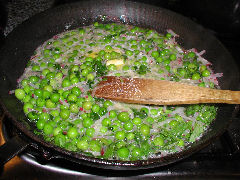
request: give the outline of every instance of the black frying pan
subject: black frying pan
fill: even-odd
[[[86,165],[103,168],[122,169],[132,169],[149,168],[166,165],[177,161],[184,158],[201,149],[210,143],[225,130],[234,114],[235,105],[219,105],[219,109],[217,117],[203,137],[181,152],[168,155],[162,158],[156,158],[145,160],[129,162],[110,160],[103,160],[67,151],[44,141],[42,137],[38,136],[33,133],[35,126],[28,121],[22,110],[22,105],[14,96],[8,94],[9,90],[15,89],[18,77],[22,74],[27,63],[34,50],[46,40],[51,38],[53,35],[98,21],[105,23],[111,22],[124,23],[135,25],[147,28],[152,28],[163,34],[169,28],[181,36],[179,41],[184,48],[190,48],[194,47],[200,50],[206,50],[204,57],[213,63],[213,68],[215,72],[223,72],[224,76],[219,81],[222,89],[227,89],[236,90],[239,82],[238,78],[239,74],[237,67],[231,56],[219,41],[208,31],[201,26],[182,16],[164,9],[144,4],[124,1],[90,0],[92,1],[81,2],[62,6],[48,10],[35,16],[17,27],[13,32],[8,35],[4,46],[0,52],[0,93],[1,103],[12,122],[21,133],[10,141],[0,148],[0,158],[3,163],[22,150],[27,146],[31,145],[37,148],[41,147],[45,151],[50,152],[52,158],[60,157]]]

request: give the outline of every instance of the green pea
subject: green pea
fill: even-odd
[[[150,134],[150,127],[148,125],[144,124],[142,124],[140,128],[140,131],[142,135],[147,136]]]
[[[109,45],[108,45],[104,47],[106,48],[104,49],[108,50],[112,50],[113,48]]]
[[[125,160],[128,158],[130,153],[128,148],[124,147],[121,147],[121,148],[117,150],[117,155],[120,159]]]
[[[191,51],[192,52],[189,52],[187,56],[189,57],[187,58],[193,58],[197,55],[195,53]]]
[[[200,72],[202,72],[208,68],[204,65],[203,64],[200,68]]]
[[[67,101],[70,102],[76,102],[77,100],[77,96],[74,94],[69,94],[67,97]]]
[[[55,46],[59,45],[60,42],[57,40],[53,42],[54,47]]]
[[[91,57],[86,57],[86,59],[84,60],[91,62],[93,61],[93,58]]]
[[[133,52],[129,50],[125,50],[127,51],[125,52],[127,56],[132,56],[133,54]]]
[[[87,80],[93,81],[95,77],[94,76],[94,75],[90,73],[90,74],[87,75]]]
[[[99,56],[103,56],[106,52],[104,50],[100,50],[98,53]]]
[[[120,121],[125,122],[126,122],[130,119],[129,114],[128,112],[120,112],[117,117]]]
[[[109,113],[109,118],[113,119],[117,117],[117,112],[114,110],[110,110]]]
[[[56,77],[54,76],[56,76],[54,72],[50,72],[46,74],[46,78],[48,79],[52,79]]]
[[[104,134],[108,131],[108,128],[104,126],[103,125],[100,129],[100,132]]]
[[[100,116],[104,116],[107,112],[106,108],[102,107],[100,107],[100,109],[98,113]]]
[[[107,100],[103,103],[103,107],[106,108],[107,108],[112,105],[112,102],[108,100]]]
[[[66,109],[62,109],[60,112],[60,117],[65,120],[66,119],[68,119],[70,115],[70,111]]]
[[[140,158],[143,154],[142,150],[138,147],[135,147],[132,151],[131,153],[132,157],[136,158]]]
[[[191,72],[195,72],[197,70],[197,66],[195,64],[191,63],[189,63],[188,66],[188,70]]]
[[[80,35],[84,35],[86,33],[85,29],[81,28],[79,28],[79,33]]]
[[[46,65],[45,61],[44,63],[43,61],[40,65],[40,67],[45,67]]]
[[[146,121],[151,124],[155,121],[154,120],[152,117],[147,117]]]
[[[47,101],[46,99],[45,106],[48,108],[55,108],[56,106],[56,104],[49,99]]]
[[[95,129],[93,128],[88,128],[86,131],[86,135],[90,137],[93,137],[95,132]]]
[[[78,113],[79,111],[79,106],[78,108],[77,104],[71,104],[69,107],[70,112],[73,113]]]
[[[50,115],[48,113],[44,112],[45,113],[41,113],[39,116],[39,120],[44,120],[45,122],[50,119]]]
[[[78,150],[79,149],[84,151],[88,149],[89,145],[87,141],[85,140],[79,140],[77,143]]]
[[[165,36],[168,40],[169,39],[172,37],[172,34],[168,33],[167,32]]]
[[[29,102],[30,103],[35,106],[36,104],[36,99],[32,98],[31,98]]]
[[[73,87],[71,91],[72,93],[73,94],[77,96],[78,96],[82,93],[81,92],[80,88],[76,87]]]
[[[29,94],[31,90],[31,87],[28,85],[27,85],[22,89],[28,94]]]
[[[101,145],[99,141],[93,140],[91,142],[90,140],[89,146],[90,150],[94,151],[95,152],[100,152],[101,150]]]
[[[61,147],[65,147],[64,146],[66,142],[66,138],[63,134],[59,134],[55,136],[54,139],[55,144]]]
[[[88,69],[83,69],[81,73],[83,77],[84,76],[87,76],[89,72]]]
[[[132,122],[136,125],[140,125],[142,122],[141,118],[137,117],[133,118]]]
[[[150,112],[152,115],[156,116],[158,113],[157,109],[151,109]]]
[[[83,104],[83,108],[86,110],[90,110],[92,107],[92,103],[89,101],[85,101]]]
[[[56,77],[58,79],[62,79],[63,75],[61,72],[57,72]]]
[[[147,115],[149,113],[149,109],[145,107],[143,107],[143,109],[142,107],[140,111],[145,112]]]
[[[52,102],[56,103],[57,102],[58,102],[60,98],[60,94],[58,93],[55,93],[51,94],[50,98]]]
[[[135,61],[134,64],[136,66],[140,66],[142,64],[138,61]]]
[[[129,140],[133,140],[135,136],[134,133],[131,132],[127,134],[126,138]]]
[[[172,61],[176,60],[176,55],[175,54],[171,54],[169,57],[170,60]]]
[[[88,114],[86,113],[82,113],[81,116],[82,119],[88,118]]]
[[[67,136],[71,139],[73,139],[77,137],[78,136],[78,132],[76,128],[74,127],[70,127],[67,132]]]
[[[50,97],[51,93],[47,90],[43,90],[43,93],[42,98],[47,99]],[[49,88],[49,90],[50,90],[50,89]]]
[[[60,114],[59,110],[53,110],[49,113],[54,117],[60,116],[58,115]]]
[[[71,84],[75,84],[79,82],[79,79],[76,77],[75,77],[70,80]]]
[[[104,118],[102,121],[102,125],[107,127],[111,125],[111,120],[108,118]]]
[[[181,138],[178,142],[178,146],[183,147],[185,143],[184,142]]]
[[[199,73],[194,73],[192,76],[192,80],[199,80],[201,78]]]
[[[108,60],[112,58],[111,57],[110,53],[106,53],[104,56],[104,58]]]
[[[34,105],[33,107],[33,104],[29,103],[25,103],[23,107],[23,110],[26,115],[29,111],[29,110],[33,109]]]
[[[69,87],[71,84],[70,80],[66,78],[62,81],[62,87],[64,88],[65,87]]]
[[[164,141],[163,138],[159,137],[155,137],[153,141],[153,143],[157,146],[163,146],[164,145]]]
[[[178,68],[177,71],[179,73],[180,77],[185,77],[186,73],[186,70],[182,68]]]
[[[207,77],[210,76],[210,71],[208,70],[204,70],[203,72],[202,70],[202,75],[203,77]]]
[[[114,64],[110,64],[108,67],[109,72],[110,71],[113,71],[117,70],[117,66]]]
[[[129,66],[128,65],[124,65],[122,68],[123,71],[125,71],[129,70]]]
[[[34,84],[38,82],[40,78],[37,76],[30,76],[29,78],[29,82]]]
[[[134,54],[137,55],[141,52],[138,50],[134,50]],[[137,48],[137,47],[138,46],[134,47]]]
[[[36,65],[32,66],[32,71],[40,71],[40,66]]]
[[[30,120],[36,120],[38,117],[37,113],[35,112],[29,112],[27,115]]]
[[[118,140],[124,140],[125,138],[125,132],[123,131],[117,131],[115,134],[115,138]]]
[[[15,95],[17,99],[22,100],[25,96],[26,95],[24,90],[22,89],[16,89],[15,91]]]
[[[96,113],[98,113],[100,109],[100,106],[98,104],[94,104],[92,107],[92,111]]]
[[[45,99],[39,98],[38,98],[36,102],[36,105],[39,107],[44,107],[45,105]]]
[[[200,87],[206,87],[205,83],[203,82],[202,82],[197,85]]]
[[[93,120],[90,118],[85,118],[82,123],[83,125],[83,127],[88,128],[92,126],[93,124]]]
[[[50,85],[46,85],[46,87],[45,85],[43,89],[51,93],[53,91],[53,87]],[[43,91],[43,93],[44,93],[44,92]],[[50,95],[50,94],[49,93],[49,95]]]
[[[43,128],[44,135],[45,133],[47,135],[52,134],[53,130],[53,127],[49,124],[45,124]]]
[[[49,69],[44,69],[43,71],[42,69],[42,73],[45,77],[50,71]]]
[[[174,127],[179,123],[175,120],[173,120],[169,122],[169,125],[172,127]]]
[[[57,127],[53,129],[53,136],[56,136],[60,134],[62,130],[60,127]]]
[[[31,97],[28,95],[26,95],[22,100],[22,102],[26,103],[30,101]]]
[[[126,131],[131,131],[133,128],[133,123],[129,121],[127,122],[125,122],[123,126]]]
[[[157,57],[156,60],[157,63],[161,63],[163,60],[163,58],[161,57]]]
[[[169,60],[171,59],[165,59],[163,62],[165,66],[169,65],[171,61]]]
[[[28,81],[27,79],[23,79],[21,82],[21,84],[23,87],[27,86],[29,82]]]
[[[40,130],[42,130],[43,129],[46,122],[44,121],[46,120],[40,119],[39,119],[36,124],[36,127]]]
[[[152,51],[151,56],[156,59],[157,58],[158,58],[160,54],[159,53],[158,51]]]

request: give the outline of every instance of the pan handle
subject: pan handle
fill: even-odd
[[[22,139],[18,136],[16,136],[14,137],[1,146],[0,147],[0,166],[2,166],[11,159],[15,156],[21,152],[28,147],[31,143],[26,141]]]

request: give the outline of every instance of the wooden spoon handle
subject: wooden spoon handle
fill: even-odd
[[[108,76],[105,81],[100,82],[93,92],[93,96],[129,103],[147,104],[164,105],[192,104],[205,103],[221,103],[236,104],[240,104],[240,91],[220,90],[201,87],[191,85],[177,82],[170,81],[156,80],[151,79],[129,78],[121,77]]]

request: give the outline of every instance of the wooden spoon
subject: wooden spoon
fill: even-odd
[[[99,98],[103,98],[122,102],[129,103],[144,104],[167,105],[189,104],[208,103],[219,103],[236,104],[240,104],[240,91],[220,90],[201,87],[191,85],[177,82],[161,80],[146,79],[136,78],[131,78],[110,76],[106,76],[103,81],[100,82],[92,92],[92,95]]]

